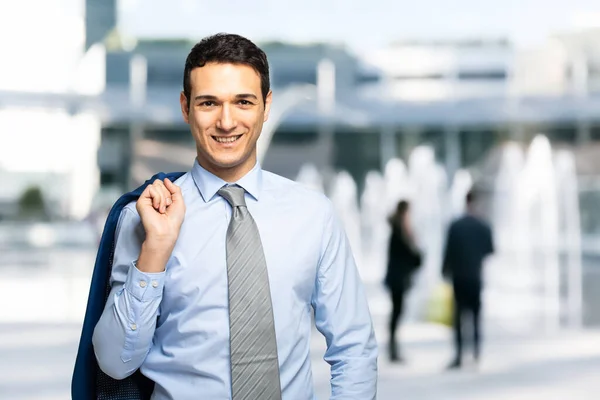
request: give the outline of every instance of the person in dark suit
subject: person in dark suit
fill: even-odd
[[[475,208],[476,194],[473,190],[466,195],[466,214],[456,220],[450,225],[447,236],[443,262],[443,276],[452,282],[454,295],[454,327],[455,357],[448,369],[456,369],[461,367],[463,350],[463,323],[466,316],[471,316],[473,332],[473,351],[475,362],[479,361],[481,340],[481,318],[482,267],[484,258],[493,253],[494,248],[491,228],[485,221],[476,215]]]
[[[389,244],[388,253],[388,263],[385,283],[390,292],[392,304],[392,309],[389,326],[389,352],[390,360],[394,362],[403,361],[396,340],[396,334],[398,322],[402,315],[405,295],[410,287],[412,274],[417,270],[421,263],[421,255],[415,246],[409,220],[409,203],[403,200],[398,203],[396,211],[389,219],[392,231]]]

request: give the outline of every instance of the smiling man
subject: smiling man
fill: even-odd
[[[100,368],[113,379],[124,379],[138,370],[155,383],[152,399],[314,400],[310,355],[311,315],[327,343],[325,359],[331,366],[331,399],[375,399],[377,382],[377,348],[366,298],[347,238],[328,198],[260,168],[255,147],[264,122],[268,119],[272,98],[266,54],[252,42],[238,35],[220,34],[203,39],[189,52],[184,71],[184,89],[180,97],[182,113],[196,142],[197,157],[190,171],[175,182],[157,180],[145,189],[138,201],[123,208],[117,228],[110,296],[93,336],[94,351]]]

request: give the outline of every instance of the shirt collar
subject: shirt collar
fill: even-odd
[[[204,201],[209,202],[217,193],[219,189],[228,184],[236,184],[241,187],[247,192],[256,200],[258,200],[262,186],[262,170],[258,160],[252,170],[236,182],[228,183],[200,166],[196,158],[191,173],[195,183]]]

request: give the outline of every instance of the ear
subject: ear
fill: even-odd
[[[267,121],[269,117],[272,100],[272,90],[271,92],[270,90],[265,99],[265,109],[263,122],[265,122]]]
[[[190,105],[183,91],[180,94],[180,103],[182,115],[185,122],[185,123],[189,124],[189,115]]]

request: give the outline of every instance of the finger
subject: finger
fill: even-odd
[[[158,190],[152,186],[150,186],[150,195],[152,200],[152,204],[155,209],[158,210],[160,209],[161,196]]]
[[[155,209],[159,212],[162,213],[162,209],[164,204],[164,200],[161,189],[160,188],[153,184],[152,187],[152,191],[154,198],[153,204]]]
[[[151,186],[149,184],[144,190],[140,196],[141,199],[152,199],[152,197],[150,193]]]
[[[137,209],[140,214],[141,212],[141,207],[149,202],[152,203],[152,197],[150,191],[151,187],[147,186],[142,193],[136,204],[136,209]]]
[[[170,193],[164,184],[163,181],[157,179],[157,180],[154,181],[152,185],[157,188],[159,188],[164,191],[170,194]]]
[[[155,189],[151,186],[149,186],[149,192],[150,198],[153,208],[158,209],[160,200],[158,195],[157,194]]]
[[[163,213],[166,211],[166,207],[170,205],[172,203],[171,194],[162,181],[158,180],[155,180],[153,184],[154,188],[158,190],[162,197],[161,199],[161,203],[160,212]]]
[[[166,208],[166,200],[165,195],[162,188],[158,184],[153,188],[156,190],[160,197],[159,209],[157,210],[161,213],[164,213]]]

